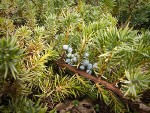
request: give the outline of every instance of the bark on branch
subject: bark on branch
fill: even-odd
[[[73,67],[68,64],[67,64],[60,59],[60,61],[59,59],[57,63],[60,67],[65,68],[67,68],[69,70],[82,76],[86,78],[91,80],[92,81],[96,83],[98,83],[102,85],[107,89],[113,91],[116,95],[120,97],[123,102],[127,104],[131,107],[136,111],[140,113],[148,113],[150,111],[148,106],[147,106],[142,103],[137,103],[136,101],[136,103],[129,99],[124,96],[124,94],[119,90],[121,89],[119,89],[113,85],[103,80],[99,79],[96,77],[92,76],[89,74],[88,74],[85,72],[75,68],[76,67]],[[141,105],[144,105],[144,107],[141,107]],[[145,109],[146,106],[148,109]]]

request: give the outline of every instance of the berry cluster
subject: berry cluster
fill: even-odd
[[[80,66],[79,67],[80,70],[84,70],[87,72],[85,73],[92,74],[92,69],[94,68],[98,68],[97,65],[97,63],[91,64],[93,63],[90,63],[89,59],[88,61],[89,53],[87,52],[85,52],[83,56],[83,59]],[[71,47],[68,45],[63,45],[63,50],[67,51],[66,52],[66,57],[65,62],[68,64],[72,65],[77,62],[79,57],[78,53],[73,54],[72,51],[73,51],[72,47]]]
[[[73,49],[68,45],[63,45],[63,50],[65,50],[67,52],[66,57],[66,58],[65,62],[71,65],[72,65],[77,62],[77,60],[79,56],[78,54],[74,54],[72,53]]]

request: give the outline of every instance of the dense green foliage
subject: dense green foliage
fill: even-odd
[[[95,5],[101,5],[102,9],[105,11],[109,11],[114,16],[118,19],[118,25],[123,27],[127,25],[129,23],[131,24],[129,25],[135,28],[136,29],[140,29],[142,28],[146,29],[150,29],[150,0],[93,0],[89,1],[91,0],[86,0],[87,2],[87,3]]]
[[[125,6],[129,3],[133,5],[136,0],[133,0],[134,3],[124,0],[122,4],[121,0],[103,0],[99,2],[93,2],[93,3],[86,1],[87,3],[81,1],[71,0],[2,0],[0,3],[0,15],[1,13],[0,22],[0,111],[6,113],[42,113],[49,112],[57,103],[69,98],[74,98],[87,97],[93,99],[93,101],[100,97],[106,104],[110,106],[113,111],[117,113],[126,112],[130,112],[127,108],[125,104],[121,102],[113,92],[109,91],[99,84],[94,84],[89,80],[71,72],[71,71],[60,68],[57,64],[57,60],[64,54],[64,62],[67,58],[71,61],[70,65],[78,68],[85,63],[87,59],[92,65],[97,62],[97,66],[90,68],[91,76],[95,76],[115,85],[123,92],[125,96],[135,101],[139,100],[143,91],[149,89],[150,83],[150,33],[148,30],[138,31],[128,27],[128,21],[130,25],[136,28],[138,26],[142,27],[144,23],[148,23],[149,21],[148,17],[149,13],[150,2],[142,0],[137,7],[132,6],[132,12]],[[40,103],[40,98],[42,100],[46,99],[50,102],[52,107],[48,109],[47,102]],[[68,52],[64,50],[63,45],[68,45],[72,50]],[[72,57],[67,54],[73,55],[77,54],[77,59],[72,60]],[[118,22],[124,23],[124,27],[117,27]],[[131,14],[132,16],[131,21],[127,19]],[[121,83],[121,86],[117,86],[117,83]],[[88,53],[85,58],[84,53]],[[82,69],[83,71],[87,71],[86,69]],[[142,14],[144,16],[137,16]]]

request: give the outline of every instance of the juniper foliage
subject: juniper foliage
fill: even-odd
[[[39,103],[38,99],[43,99],[47,98],[53,104],[64,100],[67,98],[77,98],[85,96],[96,100],[99,97],[117,113],[120,112],[129,112],[125,104],[122,103],[116,95],[106,89],[101,85],[94,84],[89,80],[62,68],[57,65],[57,60],[61,58],[63,54],[67,56],[67,52],[63,50],[63,45],[69,45],[72,49],[71,54],[78,54],[77,61],[71,64],[78,69],[85,59],[84,54],[87,51],[89,55],[86,57],[92,64],[97,63],[96,68],[92,68],[91,76],[95,76],[113,84],[121,83],[120,89],[126,97],[136,100],[140,99],[142,92],[149,89],[150,81],[150,31],[137,31],[127,26],[123,28],[117,28],[117,19],[113,17],[109,9],[103,9],[104,7],[100,5],[93,5],[87,4],[80,0],[78,1],[68,0],[3,0],[0,3],[0,66],[0,112],[22,112],[45,113],[48,109]],[[113,1],[109,7],[113,6]]]

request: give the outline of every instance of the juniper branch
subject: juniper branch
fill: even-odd
[[[150,111],[150,107],[149,107],[144,104],[140,102],[139,103],[135,102],[134,102],[126,97],[124,95],[119,89],[112,84],[105,81],[96,77],[92,76],[89,74],[88,74],[85,72],[75,68],[76,67],[73,67],[68,64],[67,64],[60,59],[60,60],[57,61],[57,64],[62,68],[66,68],[71,71],[80,75],[86,78],[91,80],[92,81],[96,84],[98,84],[98,83],[102,85],[107,89],[113,91],[116,95],[120,97],[123,102],[129,105],[136,111],[140,113],[148,113]],[[144,105],[144,107],[140,106],[143,105]],[[144,108],[146,107],[147,109]]]

